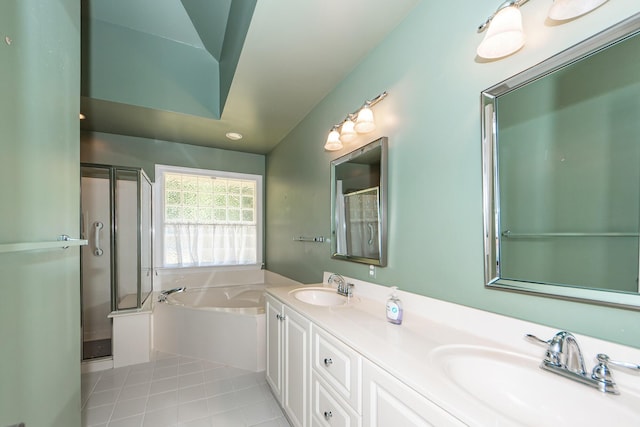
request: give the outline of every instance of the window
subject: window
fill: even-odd
[[[157,165],[156,170],[156,185],[158,186],[157,237],[160,243],[161,266],[168,267],[255,265],[261,263],[262,247],[262,176]]]

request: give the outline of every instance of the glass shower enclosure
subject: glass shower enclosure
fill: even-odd
[[[88,360],[112,356],[112,321],[109,316],[115,313],[140,310],[152,290],[152,195],[151,182],[142,169],[107,165],[81,163],[81,236],[90,243],[83,247],[81,253],[82,359]]]

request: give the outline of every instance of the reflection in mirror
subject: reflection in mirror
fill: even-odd
[[[386,266],[386,187],[387,165],[387,138],[383,137],[331,162],[332,200],[332,257],[362,263],[381,266]]]
[[[484,92],[482,98],[484,199],[485,205],[485,272],[487,286],[505,289],[532,292],[640,309],[640,296],[638,287],[640,214],[640,59],[640,14]]]

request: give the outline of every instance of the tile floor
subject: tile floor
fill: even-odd
[[[264,379],[264,372],[256,373],[201,360],[166,354],[157,354],[152,362],[82,375],[82,427],[201,427],[246,427],[250,426],[271,427],[290,427]]]

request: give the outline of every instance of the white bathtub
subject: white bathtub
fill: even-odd
[[[203,359],[257,372],[265,370],[266,358],[266,329],[264,309],[264,284],[252,284],[193,288],[187,287],[185,292],[174,293],[168,296],[166,302],[156,302],[153,312],[154,338],[154,349],[163,352]]]
[[[264,313],[264,285],[260,284],[252,285],[236,285],[221,287],[212,287],[188,288],[183,292],[172,293],[167,297],[166,302],[171,305],[177,305],[189,308],[195,308],[215,311],[234,312],[239,312],[249,314],[260,314]]]

